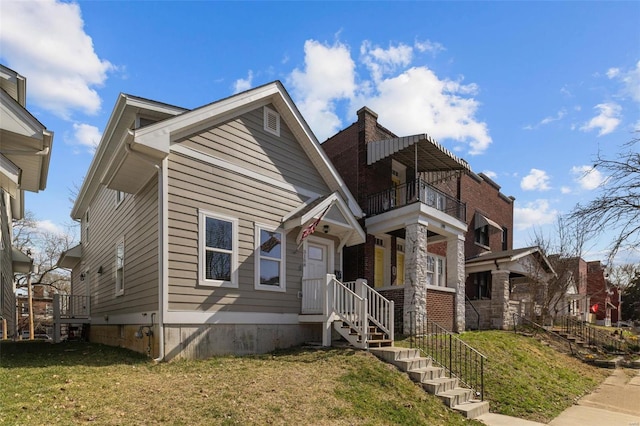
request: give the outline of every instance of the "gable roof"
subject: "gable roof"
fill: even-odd
[[[465,264],[467,268],[479,267],[484,265],[491,266],[495,265],[497,269],[500,269],[499,264],[506,265],[516,263],[525,258],[532,256],[542,267],[545,272],[555,275],[555,271],[544,253],[538,246],[529,247],[497,252],[486,252],[466,260]]]
[[[167,113],[164,119],[132,131],[129,127],[131,123],[123,123],[123,115],[127,113],[127,106],[134,98],[128,97],[120,98],[112,115],[89,172],[87,181],[83,185],[72,212],[72,217],[80,219],[93,195],[101,183],[110,188],[136,194],[155,172],[162,160],[168,156],[172,144],[183,138],[257,108],[270,104],[274,106],[316,168],[331,191],[339,192],[355,217],[363,217],[363,212],[320,146],[316,138],[280,81],[275,81],[192,110],[186,110],[147,100],[145,106],[156,110],[160,109]],[[142,102],[141,98],[136,98],[137,102]]]

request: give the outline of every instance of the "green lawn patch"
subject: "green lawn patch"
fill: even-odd
[[[518,335],[512,332],[502,331],[463,332],[460,338],[487,356],[488,360],[485,366],[485,398],[490,401],[492,412],[518,417],[545,423],[549,422],[581,397],[595,389],[611,372],[584,363],[569,355],[558,352],[534,338]]]
[[[264,355],[241,357],[217,357],[200,361],[183,361],[155,364],[143,356],[118,348],[79,342],[71,342],[54,345],[46,342],[1,342],[0,350],[0,424],[24,425],[77,424],[93,423],[103,425],[236,425],[259,424],[289,425],[293,424],[334,425],[450,425],[479,424],[445,408],[440,400],[427,394],[416,384],[394,367],[381,362],[367,352],[350,349],[321,349],[301,348]]]

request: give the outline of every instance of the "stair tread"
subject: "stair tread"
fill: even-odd
[[[431,366],[427,366],[425,367],[421,367],[413,369],[408,370],[407,372],[426,372],[433,371],[442,370],[442,367]]]
[[[458,387],[453,389],[441,392],[438,393],[439,396],[457,396],[466,394],[470,392],[474,392],[471,389]]]
[[[429,384],[436,384],[447,383],[458,379],[446,377],[441,377],[439,378],[438,378],[426,380],[422,383]]]

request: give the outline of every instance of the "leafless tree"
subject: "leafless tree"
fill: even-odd
[[[31,285],[47,285],[59,291],[69,289],[69,273],[57,267],[57,262],[62,252],[72,247],[75,243],[75,238],[70,225],[62,233],[44,229],[40,226],[33,212],[27,211],[23,219],[15,221],[13,225],[13,246],[25,253],[29,253],[33,260],[35,272],[31,274]],[[16,284],[18,288],[27,287],[27,274],[16,274]]]
[[[558,217],[555,225],[554,236],[545,235],[539,230],[535,230],[532,245],[538,246],[546,257],[555,273],[546,280],[532,278],[532,283],[543,317],[550,316],[554,319],[562,312],[567,301],[566,295],[574,284],[577,291],[580,284],[577,280],[578,262],[582,255],[587,236],[576,221],[571,222],[562,217]],[[545,263],[537,262],[529,267],[537,270],[529,271],[532,277],[544,277],[542,269]]]
[[[582,223],[586,231],[600,234],[606,231],[614,231],[616,235],[610,246],[609,264],[612,264],[613,257],[622,249],[631,249],[636,250],[640,244],[640,152],[638,148],[640,144],[640,138],[636,137],[623,145],[622,151],[618,153],[614,159],[607,158],[599,152],[593,167],[603,174],[605,178],[599,189],[599,195],[593,200],[584,205],[578,204],[570,214],[568,219]]]

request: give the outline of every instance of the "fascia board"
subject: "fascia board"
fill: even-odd
[[[0,90],[0,104],[3,111],[3,128],[21,135],[36,139],[42,139],[43,132],[45,128],[34,116],[14,99],[4,90]],[[9,128],[6,120],[10,120],[9,123],[14,125]]]
[[[196,132],[205,122],[207,127],[212,125],[214,120],[227,115],[235,115],[239,109],[246,109],[250,105],[254,107],[260,102],[266,104],[265,100],[278,93],[278,89],[273,83],[247,92],[242,93],[184,113],[175,117],[136,130],[134,145],[145,145],[158,151],[169,152],[170,143],[177,139]]]
[[[100,179],[95,178],[98,172],[100,177],[103,173],[102,169],[103,159],[109,143],[112,138],[117,126],[125,112],[127,104],[127,95],[120,93],[102,136],[102,137],[79,192],[71,212],[71,217],[76,220],[81,219],[90,201],[100,185]]]

